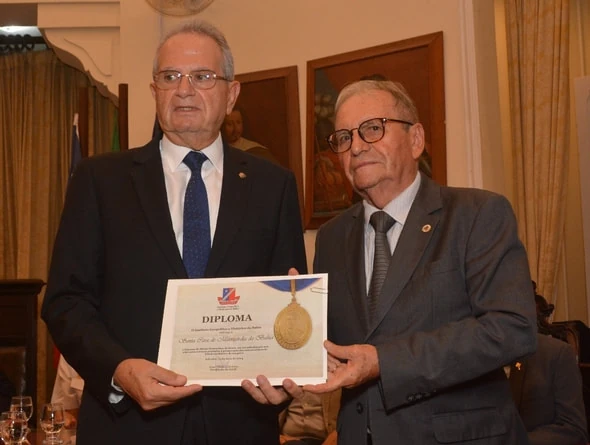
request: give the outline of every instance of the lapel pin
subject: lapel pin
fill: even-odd
[[[427,224],[422,227],[422,232],[424,233],[428,233],[432,228],[430,224]]]
[[[521,364],[520,362],[516,362],[515,365],[516,368],[519,372],[521,369]]]
[[[239,174],[238,175],[240,179],[245,179],[247,175],[244,173],[243,172],[239,172]]]

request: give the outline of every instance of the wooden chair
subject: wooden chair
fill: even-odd
[[[565,328],[566,338],[567,342],[573,347],[577,357],[580,370],[582,376],[583,390],[583,396],[586,414],[587,423],[590,431],[590,329],[581,320],[570,320],[552,323],[555,325]]]
[[[26,361],[27,355],[25,346],[0,346],[0,370],[2,370],[15,389],[17,394],[24,394],[27,389],[27,384]]]
[[[36,401],[37,393],[37,296],[45,283],[41,280],[36,279],[14,280],[0,280],[0,367],[12,382],[16,389],[18,394],[31,395]],[[35,423],[33,418],[30,423]]]
[[[581,320],[570,320],[566,321],[553,322],[552,325],[564,328],[566,335],[566,339],[569,344],[571,344],[575,351],[578,358],[578,363],[590,363],[590,329]]]

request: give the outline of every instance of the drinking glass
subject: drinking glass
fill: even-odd
[[[40,417],[40,423],[41,429],[45,432],[46,437],[42,444],[61,444],[64,442],[59,438],[59,434],[63,427],[65,422],[65,414],[63,405],[58,403],[47,403],[41,408]]]
[[[32,416],[33,412],[33,404],[31,396],[15,396],[11,398],[10,411],[21,411],[25,413],[26,418],[28,422]]]
[[[0,436],[3,442],[8,445],[19,444],[24,440],[27,432],[28,431],[26,415],[21,411],[8,411],[0,414]]]

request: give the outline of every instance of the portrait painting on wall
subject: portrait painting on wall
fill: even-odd
[[[337,154],[332,152],[326,139],[334,130],[334,107],[339,91],[348,84],[360,79],[391,80],[402,83],[416,103],[421,121],[425,129],[426,147],[419,164],[421,170],[441,184],[446,184],[446,152],[443,47],[442,31],[392,43],[309,61],[307,65],[306,186],[305,228],[314,229],[361,199],[353,190],[340,165]]]
[[[235,147],[257,156],[262,157],[293,171],[297,182],[300,206],[303,214],[303,192],[302,163],[297,66],[288,67],[236,75],[236,79],[241,83],[241,91],[233,111],[226,118],[222,126],[222,136],[226,142]]]

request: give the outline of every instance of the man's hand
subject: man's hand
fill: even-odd
[[[172,371],[161,367],[152,362],[142,359],[126,359],[117,366],[114,375],[114,383],[139,404],[143,410],[151,410],[172,404],[181,399],[203,390],[201,385],[191,385],[185,386],[187,378]]]
[[[290,399],[302,396],[303,392],[299,386],[296,383],[289,379],[284,379],[282,387],[273,387],[265,376],[259,375],[256,379],[258,386],[248,380],[243,380],[241,386],[247,392],[258,402],[262,404],[267,404],[278,405]],[[297,268],[290,268],[287,275],[294,276],[299,275]]]
[[[302,389],[314,393],[324,393],[333,391],[342,388],[352,388],[360,385],[366,382],[377,379],[380,373],[377,351],[373,345],[365,344],[361,345],[339,346],[326,340],[324,345],[328,353],[328,378],[326,383],[314,385],[304,385]]]
[[[273,387],[265,376],[260,375],[256,379],[258,386],[248,380],[243,380],[241,386],[247,392],[258,402],[262,404],[267,404],[278,405],[292,398],[302,397],[303,393],[302,389],[295,382],[290,379],[284,379],[282,387]]]
[[[79,409],[66,409],[68,410],[64,410],[64,427],[67,429],[75,429],[77,426],[77,421]]]

